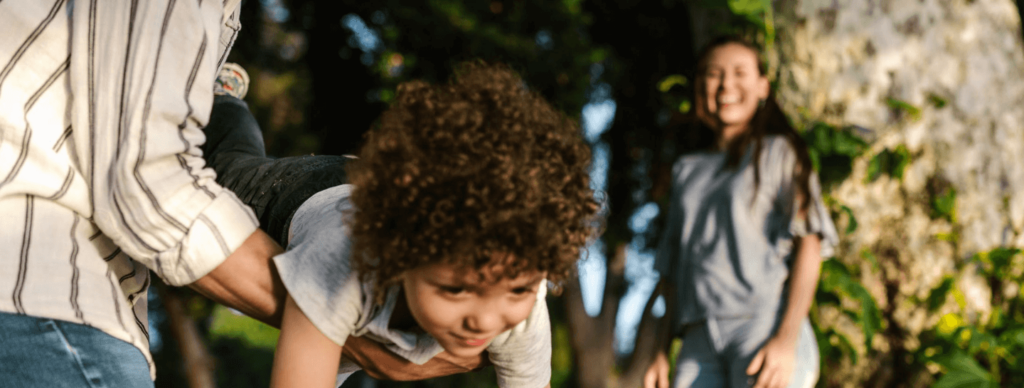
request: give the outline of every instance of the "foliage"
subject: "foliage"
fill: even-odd
[[[279,334],[279,330],[255,320],[238,314],[223,306],[218,305],[213,308],[213,312],[210,317],[209,335],[212,340],[229,339],[237,339],[249,346],[273,351],[276,345]]]
[[[911,161],[911,156],[907,148],[903,145],[899,145],[893,150],[886,149],[878,153],[870,160],[867,171],[867,181],[872,182],[876,180],[884,174],[898,180],[902,179],[905,169]]]
[[[898,113],[904,114],[912,121],[918,121],[922,115],[922,109],[908,102],[892,98],[888,98],[886,102],[889,107]],[[946,105],[942,99],[932,102],[937,106],[942,106]]]
[[[657,85],[658,91],[661,92],[662,103],[667,107],[669,111],[674,111],[683,114],[689,113],[692,103],[689,96],[688,89],[689,83],[687,77],[679,74],[672,74],[663,78]]]
[[[816,122],[809,125],[803,132],[804,139],[808,146],[808,151],[813,167],[818,172],[823,191],[827,190],[847,179],[852,172],[853,161],[867,150],[868,146],[867,142],[857,135],[852,127],[839,128],[822,122]]]
[[[833,258],[822,262],[821,276],[815,297],[815,303],[819,309],[824,306],[833,306],[837,308],[863,331],[865,341],[864,346],[869,352],[874,335],[881,329],[881,313],[874,299],[863,285],[856,280],[847,267]],[[848,337],[832,328],[821,328],[819,324],[817,333],[819,342],[819,348],[823,361],[835,361],[848,356],[855,365],[858,361],[859,355]],[[822,362],[823,369],[829,362]]]
[[[822,263],[821,273],[814,300],[816,312],[827,305],[836,308],[862,331],[864,338],[863,346],[866,352],[871,352],[874,337],[882,328],[881,312],[877,303],[865,287],[845,265],[834,258],[830,258]],[[857,134],[852,127],[840,128],[821,122],[813,122],[802,131],[813,167],[818,173],[822,186],[827,190],[846,180],[852,172],[854,161],[868,150],[868,143]],[[825,325],[817,321],[819,314],[812,313],[821,361],[821,376],[827,376],[827,370],[848,357],[854,365],[863,356],[848,336],[831,325]],[[827,194],[824,200],[835,213],[845,214],[848,219],[845,234],[856,232],[858,225],[853,210]],[[877,266],[877,260],[868,250],[862,256]]]
[[[706,7],[713,8],[727,8],[742,21],[755,27],[757,31],[763,34],[764,46],[767,51],[773,50],[776,31],[774,20],[774,14],[771,0],[703,0],[701,4]]]
[[[957,193],[955,187],[949,186],[934,195],[931,200],[931,214],[932,218],[940,218],[945,219],[951,223],[955,223],[956,219],[956,199]]]
[[[957,308],[952,312],[945,314],[936,324],[921,335],[922,342],[918,351],[914,354],[915,366],[921,370],[927,370],[927,365],[938,365],[940,370],[934,387],[1013,387],[1024,386],[1024,358],[1018,357],[1024,350],[1024,295],[1021,291],[1024,284],[1024,256],[1018,248],[1000,248],[974,255],[967,265],[974,268],[991,289],[992,310],[988,317],[966,319],[965,304],[953,278],[947,276],[932,292],[928,299],[928,307],[934,311],[943,305],[949,293],[957,297]]]

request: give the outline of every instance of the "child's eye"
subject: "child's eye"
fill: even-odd
[[[533,291],[531,287],[517,287],[512,290],[513,293],[517,295],[521,295],[529,293]]]
[[[439,287],[443,292],[451,294],[459,294],[465,291],[465,288],[461,287],[453,286],[441,286]]]

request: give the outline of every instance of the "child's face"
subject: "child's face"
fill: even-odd
[[[481,271],[457,268],[446,264],[434,264],[407,271],[403,277],[403,287],[410,312],[421,328],[436,339],[449,353],[458,356],[474,356],[485,350],[494,337],[518,324],[527,318],[535,303],[540,283],[546,276],[545,272],[531,271],[511,279],[505,278],[495,281],[503,271],[500,266],[488,267]]]

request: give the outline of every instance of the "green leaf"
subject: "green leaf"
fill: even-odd
[[[213,310],[209,332],[209,336],[213,339],[224,338],[237,338],[246,344],[254,347],[272,350],[276,347],[279,331],[272,327],[248,317],[235,314],[225,307],[218,305]]]
[[[849,234],[853,232],[858,228],[858,224],[857,220],[854,215],[852,209],[844,205],[840,205],[840,209],[847,214],[849,221],[846,229],[844,234]]]
[[[913,105],[907,102],[897,99],[889,98],[885,101],[889,107],[903,112],[909,117],[911,121],[916,121],[920,119],[922,112],[920,108]]]
[[[933,312],[946,303],[946,297],[949,296],[949,291],[953,289],[954,282],[952,276],[946,276],[939,285],[938,287],[933,288],[931,293],[928,294],[928,298],[926,303],[928,306],[928,310]]]
[[[936,362],[943,366],[947,371],[931,388],[997,388],[998,384],[990,373],[982,368],[974,358],[959,350],[955,350],[949,354],[936,358]]]
[[[877,270],[879,267],[878,258],[868,249],[866,248],[861,251],[861,257],[867,260],[871,263],[873,269]]]
[[[688,81],[686,77],[682,75],[677,74],[673,74],[666,77],[659,82],[658,87],[659,91],[663,92],[667,92],[672,89],[672,87],[677,85],[682,86],[687,85]]]
[[[1000,336],[1000,342],[1020,348],[1024,348],[1024,327],[1019,327],[1012,329],[1005,332]]]
[[[850,356],[852,364],[856,365],[859,359],[859,356],[848,337],[837,332],[833,335],[837,338],[840,345],[840,349],[846,350]]]
[[[911,157],[908,149],[904,145],[900,145],[894,150],[885,149],[874,156],[869,163],[867,181],[872,182],[884,174],[896,179],[902,179],[906,166],[909,165]]]
[[[859,156],[867,147],[867,143],[862,139],[856,136],[849,130],[835,132],[833,147],[835,153],[852,157]]]
[[[945,218],[951,223],[956,223],[956,190],[951,187],[947,188],[941,193],[933,198],[932,203],[932,218]]]
[[[947,100],[944,98],[935,94],[929,94],[927,98],[930,103],[935,107],[941,109],[947,105]]]
[[[871,182],[875,181],[888,166],[888,160],[887,156],[884,152],[876,155],[870,160],[867,169],[867,181]]]
[[[808,155],[812,165],[813,170],[820,171],[821,167],[820,163],[820,159],[818,151],[814,149],[808,149]]]
[[[865,346],[870,349],[874,334],[881,330],[881,313],[875,301],[866,288],[854,279],[846,267],[834,259],[830,259],[822,262],[822,271],[820,287],[827,291],[832,291],[843,297],[851,298],[859,302],[861,309],[856,312],[850,312],[851,318],[859,324],[865,336]]]
[[[685,100],[681,101],[678,107],[679,112],[683,113],[687,113],[690,111],[691,107],[691,102],[688,100]]]
[[[911,156],[908,149],[904,145],[900,144],[893,153],[893,164],[890,170],[890,175],[898,179],[902,179],[906,166],[911,162]]]

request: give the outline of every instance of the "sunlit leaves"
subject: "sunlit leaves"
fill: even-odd
[[[935,311],[944,305],[950,292],[954,285],[954,279],[948,275],[943,280],[938,287],[934,288],[930,293],[926,301],[926,304],[929,311]],[[950,323],[948,321],[941,321],[939,326]],[[958,325],[952,329],[959,327],[959,323]],[[947,318],[943,317],[944,320]]]
[[[911,160],[911,154],[904,145],[900,145],[893,150],[885,149],[874,156],[869,163],[867,173],[867,181],[872,182],[876,180],[884,174],[898,180],[902,179],[905,169]]]
[[[922,335],[921,351],[917,352],[917,360],[936,363],[943,368],[935,387],[975,387],[1024,386],[1024,367],[1016,355],[1024,351],[1024,318],[1020,311],[1024,304],[1024,297],[1021,293],[1007,294],[1003,292],[1004,287],[1012,284],[1012,289],[1019,289],[1024,281],[1020,275],[1024,265],[1024,257],[1019,249],[1000,247],[995,249],[975,254],[969,262],[977,270],[976,274],[992,287],[992,307],[986,320],[966,313],[966,298],[958,288],[954,277],[948,276],[932,290],[927,302],[930,312],[942,308],[948,294],[952,294],[956,300],[959,311],[945,313],[932,328]]]
[[[822,186],[827,189],[843,181],[851,174],[853,160],[865,152],[868,146],[867,142],[861,138],[850,128],[841,128],[818,122],[813,124],[803,134],[804,139],[808,146],[808,152],[814,169],[818,171]]]
[[[687,78],[685,76],[677,74],[667,76],[658,83],[658,90],[664,93],[670,91],[673,87],[678,86],[686,86],[688,82]]]
[[[931,214],[933,218],[939,218],[944,219],[951,223],[956,223],[956,198],[957,194],[956,189],[950,186],[946,188],[941,192],[934,196],[931,201],[932,210]]]
[[[904,114],[912,121],[916,121],[920,119],[922,114],[922,110],[918,107],[905,101],[900,100],[891,98],[886,99],[886,104],[892,109],[898,112],[902,112]]]
[[[975,359],[961,351],[953,351],[955,352],[938,357],[936,361],[946,369],[946,373],[931,387],[935,388],[997,388],[999,385],[987,371],[981,367]]]
[[[846,314],[854,320],[862,330],[865,336],[865,346],[870,350],[873,337],[881,328],[881,313],[874,299],[863,285],[858,282],[844,265],[833,258],[822,262],[821,276],[818,289],[819,293],[832,294],[836,300],[849,299],[856,301],[859,305],[859,310],[843,310]],[[820,304],[823,298],[817,298]]]

